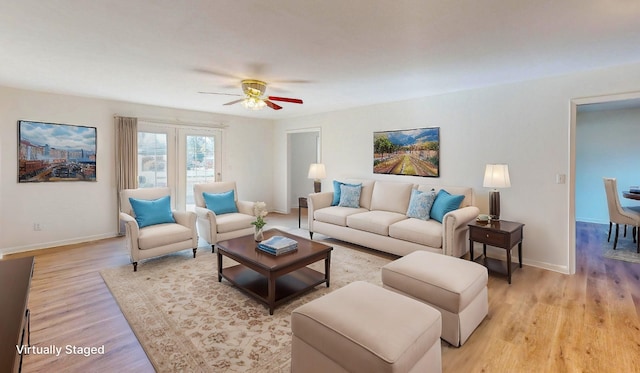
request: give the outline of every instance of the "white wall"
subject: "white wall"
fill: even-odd
[[[273,123],[269,121],[141,105],[97,99],[34,92],[0,87],[0,177],[0,253],[53,246],[108,237],[116,235],[116,196],[114,162],[114,134],[113,115],[118,115],[165,119],[199,123],[224,123],[228,125],[223,134],[223,180],[237,180],[239,198],[247,200],[262,200],[272,205],[273,168],[269,156],[273,151]],[[17,183],[17,121],[21,119],[97,127],[97,182]],[[34,231],[32,225],[37,222],[43,227],[42,231]]]
[[[618,110],[590,111],[578,113],[576,129],[576,220],[604,224],[608,224],[609,218],[603,181],[602,177],[613,177],[617,179],[619,192],[623,190],[628,190],[631,185],[640,186],[640,165],[638,161],[640,150],[640,109],[620,109]],[[619,197],[623,205],[630,206],[640,206],[640,201],[624,199],[620,193]]]
[[[570,273],[570,241],[569,184],[556,184],[556,174],[566,174],[570,179],[570,143],[571,99],[583,97],[635,91],[640,88],[640,64],[485,88],[411,100],[278,121],[276,125],[274,162],[275,184],[281,184],[286,178],[286,131],[318,125],[322,130],[322,158],[329,176],[324,181],[323,190],[331,190],[331,180],[348,176],[449,185],[472,186],[476,194],[476,203],[485,214],[488,210],[488,191],[481,186],[485,163],[509,163],[512,188],[501,190],[501,218],[525,223],[523,254],[525,263],[566,273]],[[440,127],[441,145],[440,178],[433,179],[372,174],[372,132],[382,130],[407,129],[416,127]],[[274,195],[275,206],[285,206],[288,194],[285,189]]]

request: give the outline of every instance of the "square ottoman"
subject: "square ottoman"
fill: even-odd
[[[292,346],[291,371],[300,373],[329,372],[441,372],[441,317],[439,312],[433,308],[415,300],[366,282],[358,281],[345,286],[295,309],[291,315]]]
[[[454,257],[423,251],[415,251],[382,267],[381,274],[384,287],[426,303],[438,309],[442,315],[442,338],[454,346],[460,346],[465,343],[471,334],[488,314],[488,294],[487,289],[488,273],[485,267],[477,263]]]

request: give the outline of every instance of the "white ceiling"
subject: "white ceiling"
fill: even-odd
[[[640,0],[324,0],[310,1],[288,0],[15,0],[0,0],[0,85],[28,89],[227,114],[276,119],[412,98],[623,64],[640,62]],[[262,79],[270,83],[266,94],[304,99],[304,105],[283,103],[284,110],[248,111],[240,105],[222,106],[235,97],[197,94],[201,91],[239,93],[242,78]]]

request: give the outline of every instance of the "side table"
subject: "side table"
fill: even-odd
[[[522,250],[523,230],[524,224],[520,223],[503,220],[496,220],[498,221],[482,222],[476,221],[468,224],[469,230],[470,260],[474,260],[474,242],[483,243],[483,255],[478,257],[475,261],[485,266],[491,271],[507,275],[508,283],[511,284],[511,279],[512,271],[519,266],[511,261],[511,251],[514,245],[518,244],[518,262],[520,268],[522,268]],[[486,257],[486,246],[488,245],[506,250],[507,258],[506,262],[492,258]],[[504,268],[506,264],[506,274]]]
[[[301,209],[304,208],[308,208],[307,199],[306,197],[299,197],[298,200],[299,205],[298,214],[299,224],[299,228],[301,228]]]

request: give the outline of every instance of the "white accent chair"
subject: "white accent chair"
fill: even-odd
[[[618,242],[619,224],[629,225],[634,227],[633,232],[634,239],[637,243],[637,252],[640,253],[640,238],[636,239],[636,235],[640,234],[640,230],[638,228],[640,225],[640,212],[627,207],[622,207],[619,199],[617,185],[617,180],[614,178],[603,178],[607,198],[607,202],[609,214],[609,229],[608,242],[611,234],[612,223],[616,224],[615,234],[613,248],[615,250]]]
[[[135,273],[139,261],[145,259],[192,248],[194,259],[196,256],[198,241],[196,226],[196,214],[192,212],[171,211],[176,223],[165,223],[152,225],[140,228],[135,218],[135,214],[128,198],[147,200],[154,200],[171,194],[169,188],[144,188],[142,189],[125,189],[120,192],[121,210],[119,214],[120,220],[124,222],[126,229],[126,243],[131,253],[131,260]]]
[[[195,211],[197,215],[197,225],[200,236],[206,240],[212,247],[212,252],[214,252],[216,243],[220,241],[253,234],[255,228],[251,223],[256,219],[253,213],[254,202],[244,201],[239,201],[235,182],[212,182],[214,183],[196,184],[194,186]],[[203,195],[204,192],[209,193],[223,193],[231,190],[234,190],[234,198],[238,212],[218,215],[207,208]]]

